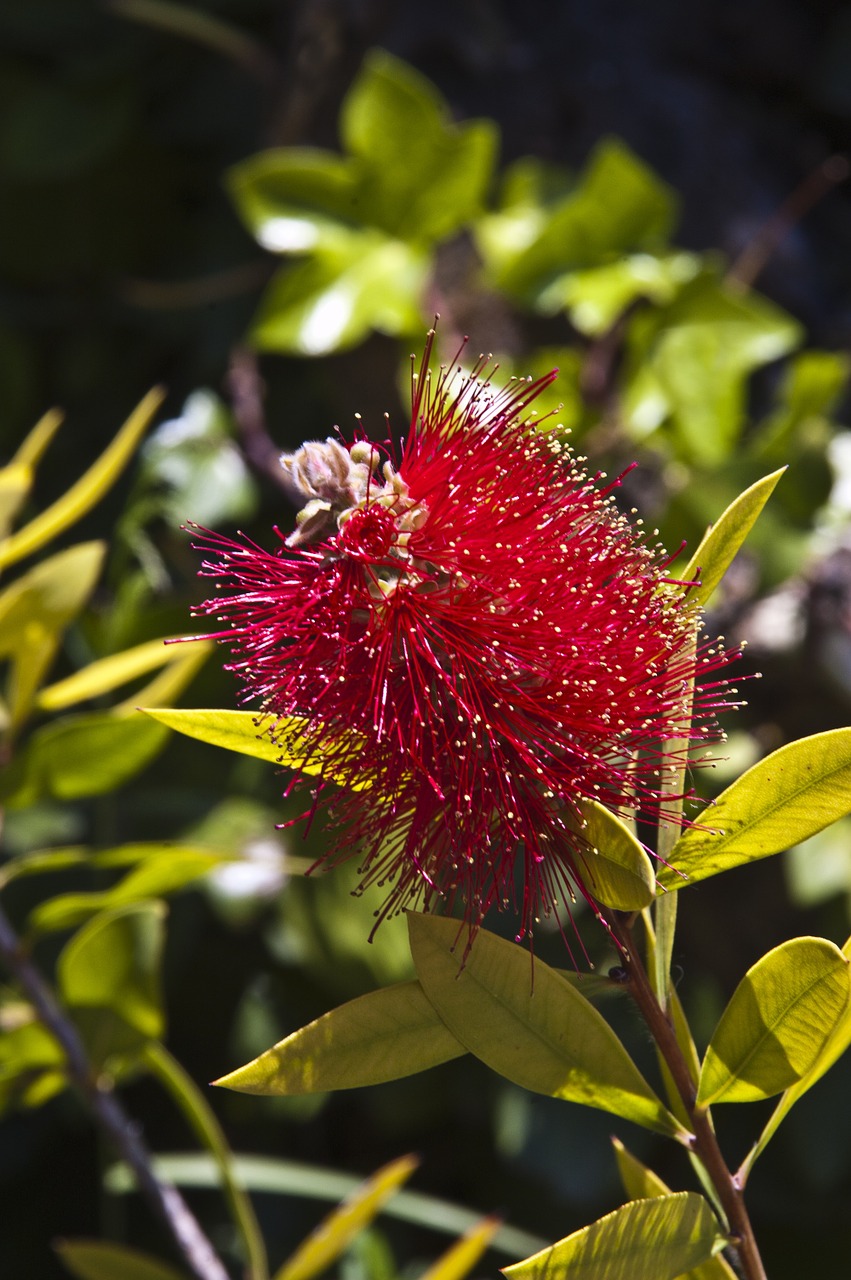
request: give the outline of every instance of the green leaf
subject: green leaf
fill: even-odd
[[[111,1011],[144,1039],[161,1036],[163,1028],[159,973],[164,937],[165,908],[160,902],[134,904],[100,914],[83,926],[71,939],[60,954],[57,966],[58,987],[65,1002],[76,1010],[94,1009]]]
[[[412,1156],[405,1156],[388,1164],[367,1180],[338,1208],[328,1215],[274,1275],[274,1280],[309,1280],[323,1271],[342,1254],[357,1234],[372,1222],[386,1201],[392,1197],[417,1168],[418,1160]]]
[[[817,734],[784,746],[748,770],[720,796],[715,804],[703,812],[700,824],[684,832],[671,852],[671,867],[659,867],[658,880],[666,889],[675,889],[777,853],[809,837],[851,811],[851,729],[839,729]]]
[[[54,503],[30,522],[0,544],[0,570],[39,549],[57,537],[84,516],[108,491],[129,461],[164,397],[163,390],[154,389],[145,396],[110,444],[88,471]]]
[[[535,240],[505,264],[497,274],[497,285],[510,293],[552,309],[553,301],[547,301],[546,287],[565,272],[598,266],[631,251],[654,251],[665,245],[676,215],[675,194],[619,140],[606,139],[595,149],[574,191],[551,209]]]
[[[53,1246],[68,1271],[79,1280],[187,1280],[187,1273],[176,1269],[152,1256],[127,1246],[93,1240],[58,1240]]]
[[[54,658],[62,633],[90,597],[99,576],[106,547],[103,542],[90,542],[77,545],[48,558],[17,580],[0,595],[0,656],[9,656],[13,663],[8,699],[13,724],[20,724],[26,717],[39,684]]]
[[[446,1026],[416,980],[389,986],[356,998],[298,1030],[253,1061],[217,1080],[216,1084],[242,1092],[263,1095],[312,1093],[377,1084],[419,1072],[465,1054],[466,1050]]]
[[[584,883],[594,897],[604,905],[617,910],[630,911],[641,910],[655,900],[656,878],[653,866],[642,845],[624,823],[602,805],[591,801],[582,805],[583,824],[579,829],[582,837],[589,847],[582,846],[581,870]]]
[[[361,188],[361,168],[349,159],[324,150],[292,147],[259,152],[228,170],[227,183],[232,199],[248,227],[263,247],[275,252],[300,253],[337,244],[342,228],[356,226],[365,221],[364,197]]]
[[[791,940],[767,953],[745,975],[720,1019],[705,1056],[698,1088],[698,1103],[705,1107],[717,1102],[742,1102],[759,1100],[783,1091],[811,1071],[845,1012],[851,993],[848,958],[829,940],[805,937]]]
[[[41,1022],[29,1006],[21,1005],[13,1008],[7,1003],[0,1007],[2,1016],[0,1040],[0,1115],[13,1106],[38,1106],[66,1085],[64,1050]]]
[[[215,851],[165,847],[157,854],[146,859],[112,888],[99,892],[85,892],[61,894],[41,902],[31,912],[27,922],[28,931],[39,933],[72,928],[101,911],[110,910],[139,901],[161,897],[185,888],[223,861],[225,856]]]
[[[743,1183],[753,1165],[796,1102],[832,1067],[851,1045],[851,1003],[830,1031],[812,1067],[794,1084],[784,1092],[757,1142],[743,1165],[741,1172]],[[842,949],[842,954],[851,961],[851,938]]]
[[[626,1193],[633,1200],[637,1200],[670,1195],[670,1188],[651,1170],[635,1158],[616,1137],[611,1140],[615,1149],[619,1173]],[[737,1280],[736,1274],[722,1256],[715,1256],[691,1269],[678,1280]]]
[[[296,734],[302,721],[297,717],[287,717],[287,735],[289,746],[287,752],[269,737],[266,730],[284,723],[281,719],[259,713],[228,710],[205,709],[141,708],[145,714],[169,728],[212,745],[273,763],[283,768],[297,769],[304,774],[322,774],[322,764],[317,760],[306,760],[298,754]],[[369,780],[351,789],[369,786]],[[353,752],[358,749],[353,741]]]
[[[503,1270],[509,1280],[674,1280],[708,1259],[725,1242],[711,1209],[703,1197],[694,1193],[679,1193],[633,1201],[530,1258]]]
[[[578,991],[547,966],[513,944],[480,929],[463,964],[453,950],[467,929],[460,921],[409,912],[408,921],[412,952],[422,988],[451,1032],[471,1052],[498,1073],[529,1090],[609,1111],[653,1130],[677,1137],[685,1132],[652,1091],[605,1020]]]
[[[695,277],[700,269],[700,259],[695,255],[682,252],[665,254],[634,254],[619,259],[615,262],[586,270],[569,272],[556,278],[542,293],[540,303],[544,310],[565,308],[573,325],[582,333],[596,338],[605,334],[633,302],[643,297],[659,305],[671,303],[683,285]]]
[[[372,329],[394,336],[419,329],[423,323],[420,303],[427,277],[429,260],[425,250],[372,230],[350,232],[332,249],[326,249],[297,264],[281,268],[265,292],[252,327],[252,339],[260,349],[315,356],[351,347],[364,339]]]
[[[685,569],[679,575],[684,582],[691,582],[700,574],[698,584],[689,592],[689,600],[702,605],[707,603],[750,531],[786,468],[784,467],[759,480],[738,496],[707,531]]]
[[[36,731],[0,778],[0,796],[9,808],[19,808],[34,804],[44,798],[67,800],[103,794],[121,786],[149,763],[164,745],[168,735],[164,726],[154,724],[137,714],[112,710],[69,716]]]
[[[60,711],[76,704],[111,692],[117,688],[166,665],[173,664],[186,656],[186,647],[167,646],[164,638],[147,642],[95,661],[68,677],[42,690],[36,700],[37,706],[43,711]],[[207,653],[212,652],[212,642],[205,647]]]

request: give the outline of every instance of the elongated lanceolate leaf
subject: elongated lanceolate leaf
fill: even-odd
[[[136,408],[107,448],[82,477],[76,482],[53,504],[0,544],[0,570],[39,549],[70,527],[90,510],[110,488],[129,461],[164,397],[164,392],[157,388],[148,393]]]
[[[747,972],[722,1015],[706,1053],[699,1082],[698,1103],[705,1107],[717,1102],[743,1102],[763,1099],[786,1089],[811,1071],[847,1008],[851,994],[851,970],[848,959],[832,942],[817,938],[795,938],[768,952]]]
[[[650,1169],[634,1157],[617,1138],[612,1139],[615,1151],[619,1174],[626,1193],[634,1200],[671,1195],[670,1188]],[[738,1280],[730,1265],[720,1256],[714,1256],[692,1268],[682,1276],[680,1280]]]
[[[685,1132],[652,1091],[605,1020],[577,990],[539,960],[534,961],[521,948],[480,929],[462,967],[462,949],[453,950],[465,928],[455,920],[409,912],[408,920],[412,954],[423,989],[447,1026],[462,1044],[491,1068],[526,1089],[609,1111],[671,1137]]]
[[[72,675],[40,691],[37,700],[39,708],[46,711],[63,710],[80,702],[106,694],[150,672],[188,656],[186,647],[167,646],[164,640],[152,640],[115,654],[96,660]],[[207,645],[208,653],[213,645]]]
[[[633,1201],[534,1256],[504,1270],[507,1280],[674,1280],[710,1257],[725,1241],[710,1207],[703,1197],[694,1193],[680,1193]]]
[[[420,1275],[419,1280],[459,1280],[468,1275],[491,1244],[501,1227],[501,1221],[497,1216],[485,1217],[469,1230],[429,1267]]]
[[[466,1049],[447,1028],[416,980],[390,986],[357,998],[324,1015],[271,1048],[249,1064],[217,1080],[216,1084],[243,1092],[263,1095],[312,1093],[381,1083],[419,1072],[464,1054]]]
[[[56,1242],[54,1247],[71,1275],[80,1280],[188,1280],[188,1273],[177,1269],[156,1258],[126,1246],[94,1240],[77,1239]]]
[[[688,564],[680,576],[685,583],[693,580],[699,571],[700,579],[697,585],[689,594],[689,600],[705,605],[722,579],[725,573],[750,531],[786,468],[784,467],[762,478],[738,496],[708,530]]]
[[[744,1162],[742,1170],[743,1180],[747,1177],[751,1168],[796,1102],[832,1067],[851,1045],[851,1001],[833,1027],[812,1067],[800,1080],[785,1091],[753,1149]],[[842,949],[843,955],[851,961],[851,938]]]
[[[414,1156],[405,1156],[385,1166],[365,1182],[341,1205],[324,1219],[316,1229],[299,1247],[291,1258],[275,1273],[274,1280],[309,1280],[324,1270],[341,1255],[357,1234],[371,1223],[380,1211],[383,1204],[394,1195],[415,1170],[419,1162]]]
[[[667,889],[679,889],[688,884],[774,854],[808,838],[851,811],[851,729],[843,728],[814,735],[784,746],[748,770],[702,813],[699,825],[686,831],[671,851],[671,867],[659,867],[658,880]]]

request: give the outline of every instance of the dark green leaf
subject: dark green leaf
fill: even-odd
[[[186,1280],[187,1273],[176,1269],[154,1257],[127,1246],[93,1240],[60,1240],[53,1245],[68,1271],[79,1280]]]

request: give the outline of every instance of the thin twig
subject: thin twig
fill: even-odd
[[[284,491],[291,500],[302,506],[303,497],[290,482],[280,463],[281,450],[268,432],[263,401],[265,389],[255,354],[246,347],[237,347],[232,351],[227,377],[227,386],[241,449],[248,463],[257,473],[266,477],[278,488]]]
[[[657,1000],[628,924],[616,912],[607,913],[613,931],[625,953],[622,963],[628,975],[627,988],[644,1019],[665,1062],[686,1109],[694,1138],[693,1149],[702,1162],[718,1194],[719,1200],[727,1216],[734,1243],[746,1280],[767,1280],[740,1186],[728,1168],[720,1149],[706,1109],[696,1105],[695,1085],[671,1023]]]
[[[69,1077],[87,1101],[95,1120],[112,1142],[118,1153],[134,1173],[139,1187],[159,1215],[164,1219],[194,1276],[199,1280],[229,1280],[228,1273],[178,1190],[157,1176],[153,1169],[152,1158],[135,1124],[124,1110],[114,1093],[95,1077],[76,1027],[61,1008],[47,982],[22,948],[12,925],[0,907],[0,956],[29,999],[42,1023],[55,1038],[65,1053]]]

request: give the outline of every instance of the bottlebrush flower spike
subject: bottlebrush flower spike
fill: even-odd
[[[714,711],[730,704],[727,682],[699,683],[703,674],[726,665],[736,654],[693,640],[698,619],[681,585],[669,581],[665,560],[613,506],[611,484],[602,487],[558,439],[536,427],[530,405],[556,375],[494,388],[482,359],[468,375],[456,364],[430,371],[432,333],[413,385],[411,426],[397,463],[368,441],[309,443],[281,463],[306,500],[294,532],[274,551],[204,533],[202,574],[216,579],[220,592],[197,610],[228,625],[216,637],[230,644],[244,699],[268,714],[264,730],[312,771],[294,778],[315,788],[308,816],[321,809],[335,833],[327,863],[358,855],[363,887],[376,882],[389,890],[378,920],[406,906],[463,903],[470,941],[490,906],[517,909],[523,937],[539,915],[563,914],[579,892],[597,909],[584,884],[580,803],[594,799],[620,814],[658,815],[663,800],[661,771],[683,763],[684,744],[715,738]]]

